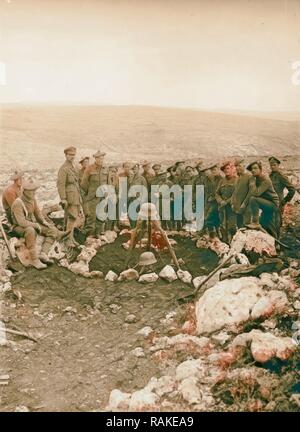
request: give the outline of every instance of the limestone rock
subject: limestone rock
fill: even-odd
[[[188,271],[178,270],[177,273],[178,278],[184,283],[189,284],[192,282],[192,276]]]
[[[137,280],[139,279],[139,275],[137,271],[136,270],[131,268],[132,269],[128,269],[120,273],[118,280],[119,281],[130,281]]]
[[[143,283],[153,283],[157,281],[159,277],[156,273],[152,272],[153,273],[144,274],[139,278],[138,282]]]
[[[131,399],[129,405],[129,411],[142,411],[146,409],[153,409],[155,406],[158,400],[158,396],[154,393],[147,389],[143,389],[132,393]]]
[[[118,409],[120,410],[124,410],[128,409],[130,401],[131,395],[130,393],[124,393],[117,389],[113,389],[110,394],[108,406],[106,409],[109,411],[113,411]]]
[[[214,286],[206,291],[196,304],[196,310],[197,330],[198,334],[211,333],[221,329],[228,325],[235,325],[247,321],[250,315],[250,312],[259,299],[265,294],[262,289],[258,284],[258,279],[254,277],[246,277],[238,279],[226,280],[219,282]]]
[[[177,278],[177,276],[175,270],[169,265],[167,265],[160,271],[159,276],[163,279],[169,281],[167,282],[172,282],[176,280]]]
[[[197,385],[197,379],[194,377],[190,377],[183,380],[182,381],[179,386],[179,391],[181,392],[182,396],[190,405],[200,403],[202,398],[202,395]]]
[[[261,363],[266,362],[276,357],[282,360],[287,360],[291,355],[297,348],[297,344],[289,337],[279,337],[274,335],[270,333],[264,333],[259,330],[252,330],[251,332],[238,335],[233,341],[232,344],[233,347],[240,346],[246,347],[248,343],[250,343],[250,347],[253,358],[257,361]]]
[[[114,272],[115,271],[109,270],[105,277],[106,282],[107,281],[114,282],[118,280],[118,275]]]

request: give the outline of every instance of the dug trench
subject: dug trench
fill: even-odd
[[[130,392],[141,388],[154,376],[159,376],[162,366],[146,353],[145,357],[137,358],[131,353],[136,347],[151,343],[141,339],[136,333],[143,327],[150,325],[156,334],[174,335],[185,319],[186,306],[178,306],[176,298],[191,292],[193,287],[178,280],[170,284],[161,280],[153,284],[143,284],[136,282],[108,282],[103,279],[87,279],[55,264],[42,271],[29,268],[15,274],[12,279],[12,291],[7,292],[4,297],[3,320],[8,328],[25,331],[36,338],[37,342],[11,334],[7,335],[11,343],[0,350],[0,370],[10,376],[8,385],[0,387],[0,411],[13,411],[19,406],[24,406],[33,411],[76,411],[105,410],[111,389],[118,388]],[[182,268],[197,276],[209,273],[218,264],[218,257],[214,252],[204,249],[197,249],[194,241],[188,238],[175,238],[177,244],[175,248],[177,256],[186,262]],[[90,263],[90,270],[100,270],[105,274],[110,270],[120,273],[124,268],[124,263],[128,252],[122,248],[122,243],[127,240],[127,236],[119,236],[115,243],[101,247]],[[167,252],[160,252],[154,271],[159,272],[171,259]],[[177,313],[173,326],[164,329],[164,319],[171,310]],[[135,249],[132,258],[132,266],[137,263],[141,250]],[[15,296],[16,291],[22,294],[22,299],[18,300]]]

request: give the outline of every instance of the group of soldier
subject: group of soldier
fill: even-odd
[[[185,185],[191,185],[194,192],[197,185],[204,186],[204,224],[203,229],[211,238],[218,237],[229,243],[237,229],[245,226],[254,229],[264,228],[277,239],[279,235],[284,207],[294,196],[295,188],[280,167],[281,161],[273,156],[269,158],[270,174],[264,173],[261,161],[254,161],[247,165],[241,160],[229,160],[220,164],[206,164],[201,160],[193,165],[180,160],[163,171],[161,163],[152,164],[146,161],[140,163],[124,162],[121,168],[115,165],[108,166],[104,165],[105,153],[99,150],[94,154],[92,164],[88,155],[80,158],[78,167],[75,163],[76,147],[69,147],[64,150],[65,160],[58,173],[57,186],[61,206],[65,214],[65,231],[60,231],[44,217],[36,202],[35,193],[39,186],[33,179],[23,181],[22,174],[16,173],[11,177],[13,183],[3,190],[2,201],[7,218],[15,233],[24,238],[30,252],[33,265],[37,268],[44,268],[50,261],[48,253],[54,241],[65,237],[69,247],[77,246],[74,236],[74,229],[84,222],[81,228],[87,237],[98,237],[107,229],[120,229],[119,208],[114,220],[99,220],[96,209],[101,199],[97,192],[99,187],[109,185],[114,187],[117,196],[125,192],[121,190],[122,178],[127,180],[128,186],[142,185],[150,192],[153,185],[168,186],[178,185],[183,189]],[[186,214],[179,218],[175,217],[174,202],[171,198],[170,218],[164,221],[161,214],[162,200],[159,201],[159,212],[163,229],[180,230],[185,222],[191,222]],[[37,254],[36,237],[38,233],[45,237],[41,253]],[[131,228],[135,227],[136,221],[129,217]],[[135,198],[128,196],[127,207]],[[195,201],[191,206],[195,211]]]

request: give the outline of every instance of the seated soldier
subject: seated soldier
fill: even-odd
[[[21,195],[22,183],[22,174],[17,172],[16,172],[11,176],[10,180],[14,182],[13,183],[4,189],[2,196],[2,202],[4,211],[5,211],[8,222],[12,225],[13,223],[11,215],[11,207],[16,198],[17,198]]]
[[[252,172],[252,176],[249,181],[249,191],[241,207],[242,211],[248,210],[252,217],[252,222],[246,226],[253,229],[258,229],[262,226],[267,231],[274,237],[278,237],[279,228],[278,224],[279,218],[279,197],[275,191],[271,181],[268,176],[264,175],[262,171],[262,163],[256,160],[247,166],[247,170]],[[263,211],[259,219],[259,210]]]
[[[35,192],[38,186],[32,179],[23,183],[23,194],[15,200],[11,208],[14,231],[25,238],[25,243],[29,251],[33,266],[38,269],[43,269],[48,266],[43,263],[52,263],[48,256],[48,254],[55,240],[59,240],[69,233],[59,231],[55,226],[51,226],[43,217],[37,205],[35,197]],[[42,235],[45,237],[40,256],[38,256],[36,242],[37,233]]]

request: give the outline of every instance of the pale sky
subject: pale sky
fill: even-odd
[[[147,105],[227,110],[272,110],[277,111],[300,110],[300,86],[292,85],[293,63],[300,60],[300,0],[82,0],[0,0],[0,102],[94,103],[124,105]]]

